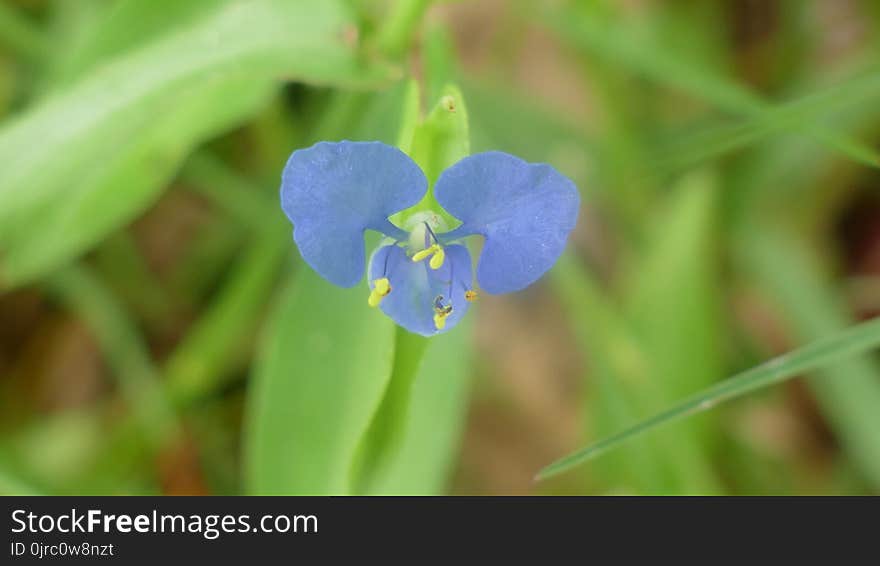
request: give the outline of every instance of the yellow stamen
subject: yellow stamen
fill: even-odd
[[[434,244],[427,248],[415,253],[412,257],[412,262],[418,262],[423,260],[430,256],[434,255],[440,248],[440,245]]]
[[[435,297],[434,306],[434,316],[433,318],[434,324],[437,330],[441,330],[445,328],[446,320],[449,315],[453,313],[453,308],[451,304],[446,306],[442,305],[442,296]]]
[[[391,288],[390,281],[384,277],[374,280],[374,289],[379,295],[383,297],[391,292]]]
[[[373,288],[368,298],[368,305],[375,308],[381,303],[381,300],[391,292],[392,288],[388,279],[383,277],[373,281]]]
[[[476,301],[479,297],[477,291],[473,290],[466,290],[465,294],[465,298],[468,302],[472,302]]]
[[[445,259],[445,252],[442,247],[437,246],[438,249],[431,258],[429,262],[430,269],[436,270],[440,268],[443,264]]]
[[[439,269],[443,264],[445,260],[445,250],[438,244],[433,244],[427,248],[415,253],[412,257],[412,262],[418,262],[430,257],[429,266],[435,270]]]

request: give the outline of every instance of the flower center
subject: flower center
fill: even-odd
[[[372,307],[378,307],[392,291],[392,283],[400,267],[388,263],[388,258],[395,254],[403,261],[417,263],[427,260],[427,278],[424,284],[437,293],[430,304],[434,326],[437,331],[445,329],[448,319],[454,312],[453,297],[456,285],[464,285],[464,300],[471,303],[477,299],[477,292],[464,283],[455,278],[454,254],[447,258],[447,252],[438,235],[446,232],[446,225],[440,215],[430,211],[420,211],[409,218],[404,227],[407,233],[406,237],[393,243],[388,239],[384,245],[392,248],[386,252],[382,269],[374,272],[375,279],[370,280],[371,291],[367,303]],[[448,270],[441,271],[448,259],[450,263]]]
[[[430,258],[429,265],[431,269],[436,270],[443,266],[445,259],[445,253],[436,233],[445,231],[445,224],[440,216],[435,213],[429,211],[413,214],[408,223],[409,232],[408,249],[413,252],[411,258],[414,263]]]
[[[431,211],[421,211],[414,214],[408,219],[404,228],[409,234],[408,247],[415,252],[428,248],[432,243],[436,243],[436,234],[446,232],[447,226],[441,217],[437,214]]]

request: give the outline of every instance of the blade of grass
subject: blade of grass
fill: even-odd
[[[569,11],[544,11],[540,15],[545,24],[575,47],[588,54],[627,68],[650,79],[698,98],[724,111],[763,120],[766,113],[775,107],[747,88],[703,65],[695,64],[692,58],[678,53],[662,44],[657,44],[632,31],[635,25],[625,25],[616,20],[602,21],[592,15]],[[832,149],[860,163],[874,167],[880,166],[880,154],[873,148],[856,140],[845,138],[810,119],[786,122],[785,129],[803,133]]]
[[[784,134],[803,121],[830,119],[845,110],[876,105],[876,100],[880,93],[880,73],[873,71],[851,78],[845,82],[778,105],[758,116],[741,121],[706,127],[696,133],[688,133],[681,137],[664,137],[661,151],[653,156],[644,168],[649,171],[677,172],[702,162],[757,143],[775,135]],[[858,155],[858,162],[875,166],[880,162],[876,151],[860,143],[844,138],[839,138],[840,147],[846,146],[850,156]],[[832,134],[824,132],[816,135],[827,140]]]
[[[591,428],[599,434],[616,429],[634,420],[638,412],[633,399],[624,393],[635,384],[644,383],[647,362],[617,306],[572,254],[564,254],[551,272],[553,285],[566,312],[578,315],[569,317],[569,323],[587,360],[591,385],[586,402]],[[655,444],[638,443],[632,446],[627,446],[598,468],[598,475],[608,484],[628,491],[633,490],[648,493],[662,492],[667,486],[662,479],[667,473],[659,471],[669,465],[663,463],[665,456]]]
[[[672,407],[625,430],[586,447],[560,459],[541,470],[535,480],[543,480],[569,470],[659,427],[708,410],[724,402],[795,377],[803,373],[826,368],[837,362],[864,353],[880,346],[880,318],[850,327],[836,334],[821,339],[734,376]]]

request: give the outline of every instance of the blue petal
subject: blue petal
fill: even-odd
[[[372,229],[398,239],[405,238],[405,233],[388,221],[389,216],[419,202],[427,190],[427,181],[422,171],[408,156],[398,149],[379,142],[359,142],[343,141],[338,143],[320,142],[307,149],[297,150],[290,157],[282,174],[281,201],[283,210],[294,225],[294,238],[304,260],[325,279],[339,286],[352,287],[361,279],[365,265],[364,230]]]
[[[563,251],[568,235],[575,226],[579,207],[579,195],[574,183],[547,164],[531,164],[503,152],[487,152],[466,157],[443,172],[437,181],[434,191],[439,204],[462,222],[461,226],[443,236],[446,241],[473,234],[482,234],[486,238],[477,269],[477,278],[481,287],[489,293],[513,292],[528,286],[544,274],[556,261]]]
[[[402,247],[395,245],[380,247],[371,257],[369,275],[371,289],[374,280],[384,277],[389,279],[391,291],[380,303],[381,310],[398,324],[411,332],[426,336],[432,336],[449,330],[455,326],[467,311],[470,304],[465,298],[465,291],[471,288],[472,276],[471,259],[467,248],[462,245],[445,246],[446,260],[438,270],[429,269],[428,261],[413,262]],[[434,301],[441,296],[443,305],[452,305],[453,309],[447,318],[443,331],[437,331],[434,322]]]

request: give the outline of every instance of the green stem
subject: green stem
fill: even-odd
[[[397,454],[402,444],[409,414],[412,388],[428,344],[428,339],[408,332],[399,327],[396,330],[393,371],[382,399],[373,416],[366,433],[362,437],[352,465],[351,482],[355,494],[367,494],[375,481],[387,467]]]

